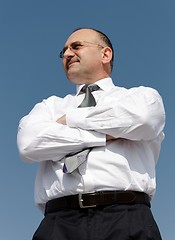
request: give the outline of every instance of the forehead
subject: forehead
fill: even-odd
[[[80,29],[82,30],[77,30],[77,31],[72,33],[67,40],[65,44],[66,45],[68,45],[72,43],[73,42],[82,40],[83,41],[94,41],[98,39],[98,35],[97,32],[93,31],[95,30],[87,29]]]

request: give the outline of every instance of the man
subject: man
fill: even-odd
[[[142,86],[129,89],[122,88],[114,85],[110,76],[113,65],[114,52],[111,42],[105,34],[97,30],[85,28],[76,30],[69,36],[63,49],[60,53],[65,73],[69,81],[75,84],[77,91],[76,95],[68,95],[63,98],[52,96],[35,106],[31,112],[20,121],[18,135],[18,145],[21,158],[29,162],[38,162],[39,166],[35,189],[35,200],[38,207],[45,213],[45,217],[34,235],[32,240],[91,240],[127,240],[131,239],[140,240],[148,239],[161,240],[159,231],[150,209],[150,202],[154,195],[156,186],[155,179],[155,168],[159,155],[161,143],[164,137],[163,130],[165,122],[165,114],[162,100],[157,91],[151,88]],[[94,106],[81,106],[84,98],[91,98],[84,93],[87,89],[93,98]],[[87,85],[94,86],[95,82],[96,89],[92,92]],[[70,160],[73,154],[74,159]]]

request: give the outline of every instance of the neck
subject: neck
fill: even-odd
[[[92,84],[102,79],[110,77],[110,75],[108,74],[102,74],[97,76],[85,77],[85,78],[83,77],[79,78],[78,76],[74,79],[70,79],[68,80],[75,84],[77,85],[88,84]]]

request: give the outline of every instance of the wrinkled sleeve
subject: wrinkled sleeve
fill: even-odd
[[[106,141],[104,134],[91,130],[87,130],[76,128],[72,128],[68,126],[56,123],[56,120],[63,115],[64,109],[61,110],[56,119],[54,117],[52,106],[49,99],[44,101],[35,105],[35,106],[29,114],[21,119],[19,124],[17,136],[17,144],[21,158],[25,161],[29,162],[38,161],[38,162],[43,161],[50,160],[57,161],[61,159],[66,155],[70,153],[79,151],[85,148],[96,146],[101,146],[105,145]],[[60,100],[60,106],[62,106],[61,99]]]
[[[165,121],[165,113],[163,104],[162,99],[158,92],[154,89],[147,87],[140,86],[142,87],[132,88],[128,90],[121,88],[117,88],[109,93],[101,96],[96,106],[89,108],[79,108],[71,110],[66,116],[67,125],[71,127],[80,128],[86,130],[94,130],[98,132],[110,135],[116,138],[122,138],[139,141],[142,140],[151,140],[159,136],[162,132],[164,127]]]

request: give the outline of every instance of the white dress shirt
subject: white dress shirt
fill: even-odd
[[[19,126],[17,141],[21,158],[27,162],[39,162],[39,167],[36,179],[35,188],[35,200],[38,207],[43,210],[46,202],[51,199],[74,194],[108,190],[132,190],[144,192],[152,198],[155,192],[156,185],[155,176],[155,168],[159,155],[161,143],[164,137],[163,130],[165,122],[165,114],[162,100],[157,91],[149,87],[145,87],[141,86],[128,89],[120,87],[114,85],[111,78],[106,78],[96,82],[101,89],[93,93],[97,103],[96,107],[77,108],[83,99],[85,94],[79,94],[82,85],[77,87],[77,95],[68,95],[63,98],[52,96],[36,105],[29,114],[21,119]],[[88,147],[93,147],[88,157],[87,161],[71,174],[66,174],[62,172],[64,156],[70,153],[79,151]],[[67,125],[59,124],[55,121],[65,114]],[[110,135],[116,138],[116,140],[106,141],[106,135]]]

